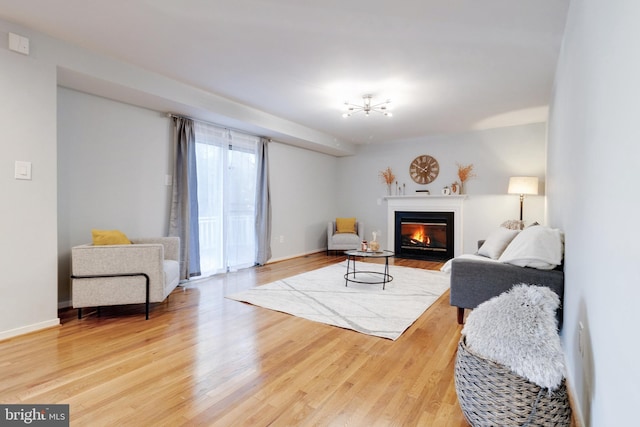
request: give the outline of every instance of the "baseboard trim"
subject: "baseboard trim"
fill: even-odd
[[[60,325],[60,319],[58,318],[49,320],[17,328],[10,330],[0,332],[0,341],[12,338],[18,336]]]
[[[265,264],[269,264],[277,262],[284,261],[309,255],[310,255],[322,252],[326,252],[326,248],[324,249],[317,249],[310,251],[298,254],[283,257],[271,259]]]
[[[575,398],[575,391],[572,386],[569,380],[567,378],[566,383],[567,391],[569,399],[569,403],[572,411],[571,427],[584,427],[585,425],[580,406]]]

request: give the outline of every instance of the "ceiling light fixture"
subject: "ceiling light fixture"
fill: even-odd
[[[341,116],[346,117],[344,118],[352,116],[350,115],[360,112],[364,112],[365,116],[369,116],[371,112],[377,112],[389,117],[393,115],[389,110],[388,112],[387,106],[392,101],[388,100],[377,104],[372,104],[371,102],[373,95],[367,94],[362,97],[363,99],[363,105],[358,105],[347,102],[343,103],[347,107],[347,111]]]

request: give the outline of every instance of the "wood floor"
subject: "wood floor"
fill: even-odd
[[[457,324],[455,310],[448,304],[448,291],[395,342],[313,322],[277,312],[226,299],[225,295],[340,261],[345,258],[320,253],[203,280],[176,290],[165,303],[153,305],[149,321],[144,321],[144,306],[127,306],[104,308],[99,317],[88,309],[80,321],[73,309],[61,313],[62,326],[0,342],[0,403],[70,404],[71,425],[84,426],[244,426],[466,426],[454,389],[453,372],[456,347],[462,328]],[[396,259],[393,264],[437,270],[439,263]]]

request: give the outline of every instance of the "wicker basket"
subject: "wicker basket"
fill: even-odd
[[[461,408],[467,421],[473,426],[570,426],[571,412],[566,387],[564,380],[559,388],[550,392],[514,373],[504,366],[478,356],[469,351],[463,337],[459,342],[455,368],[455,386]]]

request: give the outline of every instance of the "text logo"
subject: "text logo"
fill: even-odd
[[[69,427],[69,405],[64,404],[46,405],[10,404],[0,404],[0,426],[22,426],[55,427]]]

